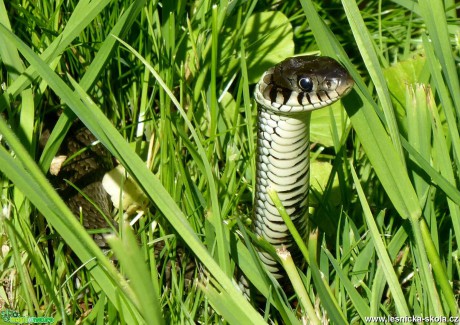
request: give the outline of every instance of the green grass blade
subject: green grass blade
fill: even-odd
[[[455,104],[455,112],[458,117],[460,114],[460,91],[459,93],[460,86],[457,67],[455,61],[451,44],[449,38],[449,33],[445,11],[442,1],[419,0],[420,14],[422,16],[427,27],[436,56],[440,62],[443,73],[450,92],[449,92]]]
[[[239,310],[239,307],[235,301],[231,299],[226,292],[221,290],[217,290],[210,283],[205,285],[199,284],[200,289],[205,293],[211,304],[225,319],[227,321],[231,324],[253,324],[258,323],[258,319],[252,318],[249,314],[243,313],[235,313],[235,310]]]
[[[436,248],[430,236],[430,232],[424,220],[422,219],[420,224],[422,237],[426,247],[427,255],[433,269],[433,272],[440,287],[443,293],[448,305],[450,309],[450,314],[454,316],[458,316],[458,305],[453,292],[452,286],[449,282],[447,274],[445,269],[442,263]],[[438,313],[441,313],[441,307],[438,308]]]
[[[397,277],[394,271],[392,262],[389,257],[374,219],[364,193],[360,184],[359,179],[352,165],[351,170],[353,178],[358,194],[362,206],[365,219],[378,256],[386,279],[395,301],[395,306],[399,316],[411,316],[409,309]]]
[[[50,62],[61,54],[69,45],[94,19],[110,2],[110,0],[97,0],[89,2],[80,1],[75,8],[65,28],[58,38],[56,38],[40,56],[45,62]],[[9,86],[6,93],[10,96],[15,97],[33,81],[37,77],[37,73],[32,66],[30,67]],[[1,106],[0,105],[0,110],[3,110]]]
[[[0,42],[4,45],[0,47],[0,55],[2,62],[8,69],[8,73],[10,77],[14,80],[23,72],[24,68],[18,52],[15,47],[12,43],[0,36]],[[4,25],[8,30],[12,30],[10,22],[5,5],[3,0],[0,0],[0,24]]]
[[[370,316],[370,310],[368,305],[364,298],[362,298],[351,281],[349,280],[349,276],[343,272],[338,262],[327,249],[325,252],[343,284],[347,293],[349,296],[358,313],[363,321],[366,316]]]
[[[131,148],[95,104],[91,101],[86,93],[74,81],[73,85],[80,96],[79,98],[31,49],[13,35],[4,27],[0,25],[0,33],[13,42],[29,62],[56,93],[74,112],[88,128],[125,167],[149,197],[164,214],[179,234],[185,241],[190,248],[207,268],[238,306],[241,313],[249,313],[252,318],[263,321],[259,314],[249,304],[235,287],[230,279],[220,268],[192,230],[183,213],[155,176],[147,169],[144,162],[133,152]]]
[[[277,251],[277,255],[280,259],[282,264],[293,287],[297,295],[299,303],[302,307],[304,313],[311,324],[320,324],[320,320],[318,318],[314,307],[307,293],[295,264],[289,251],[283,246],[281,248],[276,250]]]
[[[435,54],[435,52],[431,43],[425,35],[423,35],[424,48],[426,53],[432,79],[435,87],[439,95],[442,104],[442,108],[445,115],[449,133],[451,138],[453,149],[455,153],[454,158],[457,164],[460,162],[459,156],[460,154],[460,137],[455,116],[458,115],[451,99],[451,94],[443,79],[442,74],[443,70],[439,69],[439,60]]]
[[[319,46],[323,53],[339,59],[350,72],[356,83],[355,90],[345,97],[342,101],[352,122],[353,127],[358,135],[362,145],[383,186],[395,207],[403,218],[413,217],[418,218],[421,214],[418,198],[410,182],[406,169],[382,124],[379,120],[375,109],[376,105],[372,100],[372,96],[356,69],[351,63],[342,47],[320,19],[311,1],[302,0],[301,4],[310,22],[314,34]]]
[[[132,320],[138,318],[132,306],[126,300],[116,292],[114,283],[119,280],[120,284],[124,283],[113,266],[87,233],[49,183],[39,168],[34,162],[9,128],[4,120],[0,115],[0,133],[2,133],[10,146],[22,163],[18,164],[4,148],[0,146],[0,169],[27,197],[43,214],[47,219],[65,240],[77,255],[84,262],[96,280],[106,293],[110,297],[115,301],[121,302],[120,306],[124,311],[127,318]]]
[[[62,114],[55,126],[43,150],[39,163],[43,171],[48,170],[50,164],[53,158],[56,154],[64,138],[61,134],[66,134],[71,125],[73,114],[67,110],[66,114]],[[79,85],[86,91],[90,90],[94,84],[109,60],[118,43],[113,37],[108,37],[101,46],[90,66],[81,80]],[[110,34],[121,37],[129,31],[139,13],[142,9],[146,0],[137,0],[129,7],[119,19],[114,27]]]
[[[220,207],[217,192],[217,190],[213,174],[205,151],[195,130],[195,129],[189,120],[184,110],[171,91],[161,77],[149,63],[133,48],[128,44],[120,39],[117,39],[126,47],[146,66],[170,98],[183,117],[186,124],[194,139],[204,167],[205,167],[205,173],[208,179],[209,191],[211,198],[211,210],[208,216],[209,220],[212,222],[216,232],[217,247],[218,253],[218,261],[224,271],[231,276],[228,247],[224,239],[229,237],[224,234],[226,231],[223,224],[219,207]]]
[[[378,176],[382,184],[395,207],[403,218],[417,218],[421,215],[421,211],[417,197],[402,163],[400,163],[387,135],[377,116],[368,103],[363,103],[364,97],[360,92],[352,92],[343,101],[352,122],[354,128],[358,135],[362,145]]]
[[[329,318],[336,324],[348,324],[347,320],[345,316],[341,310],[337,301],[333,294],[331,289],[328,284],[326,278],[322,274],[317,263],[316,258],[317,246],[316,246],[318,234],[317,232],[310,234],[309,243],[308,247],[310,264],[309,265],[317,293],[320,299],[322,308],[326,310]]]
[[[123,226],[122,238],[108,238],[107,241],[113,249],[123,270],[126,274],[130,282],[130,286],[136,298],[136,301],[143,316],[147,324],[165,324],[162,314],[162,309],[160,303],[160,299],[157,292],[154,288],[155,287],[152,283],[149,272],[144,261],[144,257],[142,252],[139,248],[135,237],[131,228],[126,221]]]
[[[396,152],[404,166],[405,164],[404,155],[400,141],[399,132],[393,106],[391,102],[389,91],[384,78],[383,71],[380,66],[377,54],[375,51],[374,43],[369,34],[365,25],[356,1],[346,0],[341,0],[357,45],[361,54],[364,63],[373,82],[381,105],[384,113],[386,124],[387,125],[391,140]]]
[[[402,138],[402,143],[406,151],[411,155],[410,159],[414,161],[423,171],[427,173],[432,180],[455,204],[460,205],[460,191],[450,182],[434,168],[430,164],[427,160],[426,160],[412,147],[408,141]]]

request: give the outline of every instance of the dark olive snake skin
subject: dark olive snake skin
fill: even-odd
[[[315,56],[301,56],[286,59],[264,73],[255,89],[255,98],[258,103],[257,169],[254,214],[255,233],[264,238],[276,248],[287,247],[296,262],[300,254],[281,216],[267,193],[268,188],[275,190],[300,234],[305,239],[308,229],[308,199],[310,171],[309,153],[310,149],[309,136],[311,111],[328,106],[349,93],[354,83],[347,71],[332,58]],[[281,266],[267,253],[259,252],[260,258],[274,277],[279,279],[283,277]]]
[[[111,227],[118,228],[116,223],[111,216],[113,206],[108,194],[104,190],[101,180],[106,172],[113,168],[112,157],[110,153],[99,143],[94,135],[80,122],[75,122],[70,129],[64,141],[59,150],[58,155],[63,155],[67,159],[60,169],[56,176],[50,175],[49,179],[75,216],[79,219],[81,214],[82,225],[87,229],[102,231],[101,233],[92,235],[95,242],[102,248],[108,248],[104,240],[104,229],[106,229],[105,234],[109,232]]]
[[[112,218],[113,212],[113,204],[102,184],[102,180],[105,174],[113,168],[113,159],[111,154],[81,122],[77,121],[72,126],[68,132],[58,152],[58,156],[64,155],[67,159],[57,175],[48,175],[49,179],[72,212],[82,223],[85,228],[93,232],[92,236],[97,245],[105,251],[110,248],[104,238],[108,234],[118,229],[118,223]],[[185,284],[190,287],[196,271],[196,264],[194,260],[190,260],[182,247],[178,247],[176,252],[175,271],[185,267]],[[171,259],[167,259],[167,265],[158,264],[158,272],[164,274],[164,284],[169,286],[172,278],[172,270]],[[165,241],[157,241],[153,246],[155,257],[159,258],[165,248]],[[43,148],[49,136],[51,125],[47,125],[40,141]]]

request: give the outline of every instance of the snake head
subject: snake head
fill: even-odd
[[[257,85],[255,92],[255,97],[258,102],[266,108],[282,112],[301,112],[315,110],[329,105],[341,98],[350,92],[354,84],[353,80],[346,69],[342,67],[339,63],[330,57],[320,56],[299,56],[286,59],[275,66],[266,71]]]

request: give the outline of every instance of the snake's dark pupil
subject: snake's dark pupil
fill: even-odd
[[[304,78],[300,78],[298,82],[299,83],[299,87],[303,90],[307,92],[310,92],[313,88],[313,83],[311,79],[307,77],[302,77]]]

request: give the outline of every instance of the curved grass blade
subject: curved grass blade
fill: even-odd
[[[137,156],[115,128],[77,83],[73,82],[73,85],[80,96],[73,91],[28,47],[14,35],[9,32],[5,27],[0,25],[0,32],[15,44],[23,55],[55,92],[74,112],[88,128],[123,165],[136,180],[143,190],[162,212],[175,229],[213,276],[240,309],[234,312],[248,313],[257,323],[263,324],[262,318],[236,288],[230,279],[214,260],[192,229],[185,216],[157,178],[147,169],[144,162]],[[117,299],[112,294],[111,298],[116,305]]]
[[[397,277],[394,271],[392,263],[385,248],[385,246],[382,240],[364,193],[360,184],[359,179],[353,166],[351,164],[351,170],[353,178],[363,210],[364,215],[372,240],[373,240],[375,249],[379,258],[380,263],[382,263],[382,268],[387,282],[394,298],[395,306],[399,316],[405,316],[409,317],[410,313]]]

